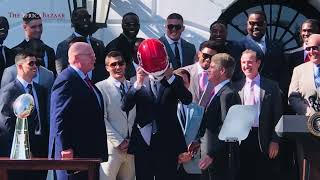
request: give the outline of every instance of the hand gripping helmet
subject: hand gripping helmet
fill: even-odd
[[[164,73],[167,69],[169,67],[169,63],[167,53],[164,45],[157,39],[145,39],[139,46],[138,50],[137,55],[139,62],[140,65],[143,69],[149,76],[152,79],[157,81],[162,79],[164,75]]]

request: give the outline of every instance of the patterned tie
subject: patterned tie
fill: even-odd
[[[184,106],[185,105],[181,104],[180,113],[181,121],[184,128],[185,128],[186,124],[186,115],[185,111]]]
[[[315,80],[314,78],[315,82],[316,88],[319,88],[320,86],[320,65],[317,65],[315,71],[315,78],[314,76]]]
[[[88,86],[90,90],[94,92],[94,88],[92,83],[89,77],[88,76],[87,74],[86,77],[84,79]]]
[[[208,72],[207,71],[203,71],[200,76],[200,79],[199,84],[201,95],[203,91],[204,92],[208,79]]]
[[[126,93],[125,90],[125,88],[124,83],[121,82],[120,88],[120,92],[122,99]]]
[[[178,42],[174,42],[175,46],[175,59],[177,63],[178,68],[181,67],[180,52],[179,54]]]
[[[34,107],[34,108],[28,119],[34,122],[35,124],[35,134],[37,135],[41,135],[41,122],[39,118],[38,119],[38,114],[36,106],[36,103]],[[35,101],[35,100],[32,88],[32,84],[28,84],[27,87],[27,93],[31,95],[33,97],[34,101]]]

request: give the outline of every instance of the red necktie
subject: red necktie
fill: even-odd
[[[89,77],[86,75],[86,77],[84,79],[91,91],[94,91],[94,88],[92,83]]]

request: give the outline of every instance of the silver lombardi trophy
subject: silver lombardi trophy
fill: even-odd
[[[33,97],[29,94],[21,94],[15,101],[13,105],[13,109],[16,116],[17,116],[14,135],[12,145],[10,157],[10,159],[30,159],[31,157],[29,138],[28,127],[27,117],[29,116],[34,108],[34,101]]]

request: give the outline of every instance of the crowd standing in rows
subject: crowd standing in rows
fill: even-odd
[[[59,43],[56,52],[41,40],[43,28],[41,16],[31,11],[23,17],[24,40],[12,49],[3,45],[8,34],[9,24],[5,17],[0,17],[0,77],[1,81],[0,98],[0,156],[9,157],[14,133],[16,118],[13,111],[12,103],[20,94],[29,93],[35,98],[35,109],[28,119],[31,152],[33,157],[66,158],[101,158],[100,180],[176,180],[224,180],[230,177],[228,169],[228,145],[217,138],[230,106],[235,104],[256,105],[258,109],[249,135],[237,148],[237,170],[235,175],[237,180],[286,179],[293,179],[296,165],[291,155],[295,153],[292,149],[292,142],[277,136],[274,129],[281,116],[285,114],[311,115],[315,112],[308,98],[320,85],[319,67],[320,61],[320,25],[317,20],[309,19],[302,23],[299,33],[303,43],[300,49],[284,53],[282,42],[270,41],[266,35],[266,18],[264,12],[256,11],[249,14],[247,22],[247,36],[237,42],[227,40],[227,25],[222,21],[214,21],[210,27],[210,38],[202,43],[196,53],[196,46],[180,37],[185,29],[183,17],[179,14],[173,13],[168,16],[165,23],[165,34],[151,44],[148,50],[138,48],[144,39],[137,37],[140,29],[139,16],[131,12],[124,15],[122,21],[122,33],[104,47],[103,42],[93,37],[93,25],[90,21],[90,15],[85,8],[77,8],[72,12],[71,21],[74,31],[69,37]],[[147,59],[168,57],[168,68],[159,76],[146,73],[139,63],[141,53],[148,54]],[[26,179],[41,180],[46,178],[46,171],[25,172],[10,172],[9,179]],[[53,177],[59,180],[71,178],[76,179],[86,179],[86,172],[56,170]]]

